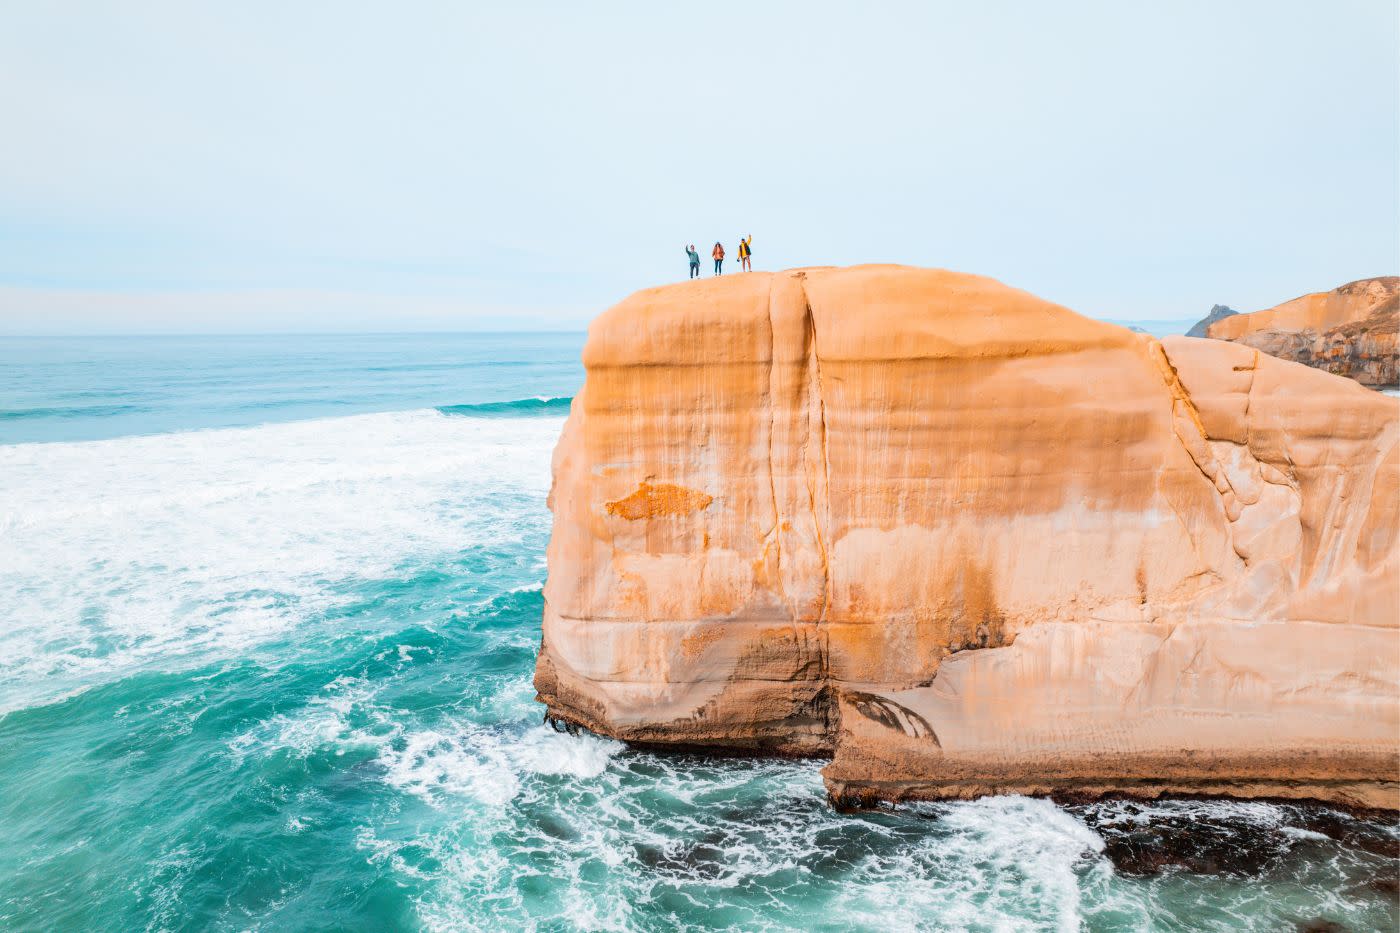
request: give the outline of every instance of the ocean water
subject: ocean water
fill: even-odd
[[[0,930],[900,930],[1051,931],[1396,929],[1396,826],[1318,806],[1188,801],[1071,806],[1017,796],[842,816],[825,804],[817,763],[660,756],[597,737],[558,735],[543,725],[530,683],[542,604],[550,453],[578,383],[580,335],[0,340]]]

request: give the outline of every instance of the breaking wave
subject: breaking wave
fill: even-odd
[[[36,419],[60,419],[99,418],[145,411],[144,406],[132,405],[108,405],[64,406],[51,406],[20,409],[0,409],[0,422]]]
[[[436,410],[446,415],[501,418],[558,415],[565,415],[569,413],[572,397],[537,397],[508,401],[447,406],[440,407]]]
[[[0,628],[0,713],[137,671],[246,654],[334,619],[385,582],[423,573],[451,576],[459,606],[513,587],[537,585],[542,575],[550,453],[562,421],[545,418],[487,422],[424,410],[76,442],[0,445],[0,591],[7,593]]]

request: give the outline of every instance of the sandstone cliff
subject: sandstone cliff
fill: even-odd
[[[1400,377],[1400,277],[1390,276],[1355,281],[1328,292],[1308,294],[1267,310],[1227,317],[1208,325],[1208,337],[1241,343],[1269,354],[1348,377],[1370,387],[1395,386]]]
[[[535,686],[551,717],[636,742],[835,756],[824,774],[835,798],[962,797],[987,792],[1166,791],[1312,797],[1395,807],[1400,667],[1400,470],[1398,402],[1345,380],[1220,341],[1149,337],[1095,321],[988,279],[936,270],[873,266],[737,275],[638,292],[594,321],[584,353],[587,375],[555,453],[546,605]]]

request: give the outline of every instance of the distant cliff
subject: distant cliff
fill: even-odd
[[[835,757],[823,774],[839,800],[961,797],[994,792],[1185,792],[1302,797],[1396,807],[1399,733],[1400,425],[1395,401],[1333,376],[1225,342],[1135,335],[985,278],[895,265],[735,275],[640,291],[594,320],[583,355],[587,373],[554,455],[553,526],[536,688],[550,718],[635,742]]]
[[[1400,346],[1400,277],[1390,276],[1354,281],[1331,291],[1306,295],[1267,310],[1225,318],[1209,325],[1208,336],[1251,346],[1273,356],[1290,360],[1353,379],[1366,386],[1385,387],[1400,384],[1400,371],[1397,367]]]
[[[1224,305],[1216,304],[1211,309],[1206,316],[1191,327],[1186,333],[1187,337],[1202,338],[1209,336],[1208,331],[1209,326],[1225,318],[1239,314],[1240,313]]]

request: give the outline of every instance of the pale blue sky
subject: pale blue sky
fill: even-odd
[[[1098,317],[1195,318],[1219,301],[1247,311],[1400,267],[1400,28],[1395,0],[1329,2],[702,4],[32,2],[0,1],[0,333],[573,328],[634,289],[685,277],[684,243],[728,245],[752,231],[759,268],[893,261],[982,272]]]

